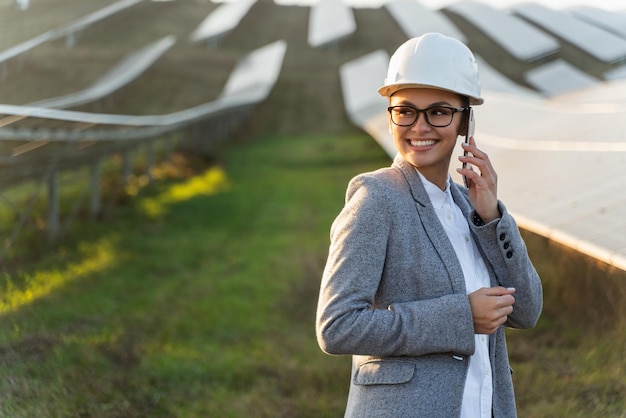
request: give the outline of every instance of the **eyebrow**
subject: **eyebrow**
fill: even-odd
[[[444,101],[438,101],[440,102],[435,102],[428,105],[426,108],[428,108],[440,106],[444,106],[457,107],[452,104],[448,102]],[[403,100],[398,103],[393,105],[394,106],[412,106],[410,107],[418,108],[415,104],[411,102],[406,100]],[[461,107],[463,106],[458,106]]]

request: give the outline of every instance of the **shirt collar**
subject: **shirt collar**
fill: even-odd
[[[449,175],[446,184],[445,190],[442,191],[438,186],[431,182],[416,168],[418,174],[430,199],[431,203],[435,209],[439,209],[443,208],[444,204],[452,202],[452,198],[450,190],[450,182],[451,180]]]

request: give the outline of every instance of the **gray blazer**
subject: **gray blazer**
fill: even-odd
[[[319,345],[327,354],[353,354],[351,382],[345,417],[403,417],[447,418],[459,416],[470,356],[474,351],[473,321],[461,266],[414,167],[398,154],[392,166],[356,176],[349,184],[344,207],[331,227],[331,241],[327,263],[323,274],[317,310],[316,328]],[[514,328],[531,328],[537,323],[542,307],[542,286],[514,220],[500,202],[501,219],[477,227],[472,221],[474,213],[465,188],[454,183],[451,187],[453,199],[467,218],[474,239],[486,262],[493,286],[516,287],[514,310],[505,325]],[[495,418],[516,416],[514,395],[504,332],[502,327],[488,339],[493,373],[493,414]]]

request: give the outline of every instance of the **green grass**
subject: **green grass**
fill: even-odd
[[[247,416],[338,416],[343,407],[349,370],[348,359],[324,356],[317,347],[314,335],[314,308],[327,245],[329,221],[341,206],[347,180],[357,172],[386,163],[388,159],[369,137],[327,137],[275,138],[240,144],[237,149],[231,149],[216,166],[198,172],[196,178],[156,182],[116,211],[114,218],[102,223],[84,223],[58,249],[35,264],[5,274],[2,281],[0,344],[0,416],[20,417]],[[207,187],[197,187],[201,178]]]
[[[141,190],[137,196],[114,208],[115,216],[103,222],[82,221],[58,248],[30,264],[6,271],[0,280],[0,417],[337,417],[343,414],[349,378],[349,358],[323,355],[314,338],[314,314],[320,278],[327,250],[329,225],[342,204],[346,183],[354,174],[389,164],[388,158],[367,135],[278,137],[240,143],[228,148],[212,165],[190,164],[194,175],[165,177]],[[527,238],[546,288],[546,310],[535,330],[508,332],[520,417],[623,417],[626,363],[623,357],[625,327],[618,300],[624,277],[530,234]],[[588,284],[596,280],[609,290],[591,295]],[[592,309],[581,309],[579,299],[586,297]]]

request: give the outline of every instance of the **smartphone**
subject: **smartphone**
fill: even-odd
[[[470,107],[468,117],[467,130],[464,142],[467,144],[469,144],[470,137],[474,136],[475,126],[475,120],[473,108]],[[467,180],[465,175],[463,175],[463,180],[465,187],[469,187],[468,186]],[[464,162],[461,167],[464,169],[468,168],[469,164]],[[467,156],[469,153],[466,151],[464,151],[464,156]]]

